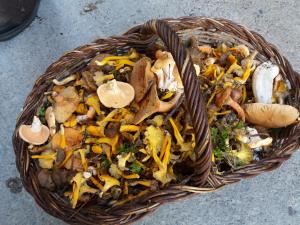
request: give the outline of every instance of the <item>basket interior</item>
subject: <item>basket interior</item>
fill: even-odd
[[[259,173],[273,169],[279,166],[284,160],[290,156],[299,143],[299,124],[278,130],[274,130],[272,134],[275,140],[272,150],[269,152],[268,157],[256,163],[250,164],[233,171],[223,174],[222,176],[211,174],[206,184],[202,187],[193,187],[193,179],[189,179],[181,184],[176,184],[172,185],[166,189],[154,192],[118,207],[114,208],[101,205],[96,199],[87,204],[81,206],[75,210],[71,208],[67,200],[57,193],[53,193],[40,187],[36,176],[37,167],[30,158],[27,148],[27,144],[22,141],[18,141],[18,137],[16,133],[14,135],[14,145],[17,158],[17,165],[23,179],[24,186],[28,192],[32,194],[38,204],[47,212],[57,217],[62,218],[69,223],[95,224],[95,221],[100,221],[104,220],[107,224],[126,223],[134,221],[153,211],[161,204],[192,195],[196,193],[211,191],[226,184],[238,181],[242,176],[247,177],[255,176]],[[137,35],[133,35],[126,39],[119,40],[119,45],[115,42],[107,43],[100,39],[90,45],[83,46],[70,53],[66,53],[60,60],[50,66],[44,75],[39,78],[36,82],[33,90],[27,98],[25,102],[23,111],[18,119],[16,126],[17,129],[22,123],[30,123],[39,106],[43,100],[43,93],[50,89],[54,78],[61,79],[79,70],[88,64],[91,59],[99,53],[120,53],[126,51],[132,47],[152,57],[159,40],[157,36],[150,36],[142,39]],[[295,76],[294,72],[287,68],[290,66],[285,64],[285,59],[273,54],[278,51],[262,39],[262,44],[258,44],[252,39],[251,34],[240,33],[235,27],[227,27],[224,32],[224,27],[202,25],[202,21],[195,23],[184,23],[180,20],[170,21],[171,26],[175,29],[184,42],[192,36],[196,37],[200,44],[213,44],[225,42],[229,45],[243,43],[251,49],[255,49],[260,53],[257,57],[260,61],[264,61],[268,59],[279,65],[281,74],[290,81],[293,90],[289,98],[289,103],[300,110],[299,91],[299,82],[295,81]],[[80,52],[85,49],[84,53]]]

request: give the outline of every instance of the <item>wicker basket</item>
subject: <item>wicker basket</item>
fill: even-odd
[[[243,43],[251,49],[256,49],[259,53],[258,59],[263,60],[269,59],[279,65],[281,74],[291,82],[292,92],[289,98],[289,103],[300,110],[300,81],[289,63],[278,51],[275,47],[264,40],[260,35],[230,21],[222,19],[214,19],[203,17],[187,17],[177,19],[154,20],[132,28],[122,36],[96,40],[94,43],[80,47],[64,55],[47,69],[44,75],[40,76],[26,100],[21,114],[18,119],[13,137],[13,144],[16,156],[16,162],[24,187],[34,197],[36,201],[46,212],[71,224],[121,224],[134,222],[157,208],[161,204],[199,193],[213,191],[225,185],[269,171],[279,167],[300,145],[300,127],[299,123],[280,130],[273,134],[274,146],[268,157],[254,164],[247,165],[237,170],[228,172],[222,175],[216,175],[211,172],[211,142],[204,100],[200,92],[199,84],[188,52],[180,42],[194,35],[200,43],[214,43],[218,42],[237,43]],[[43,93],[51,87],[53,78],[62,78],[84,67],[96,54],[105,52],[114,53],[132,48],[132,47],[151,56],[155,50],[156,43],[159,38],[173,55],[182,77],[188,109],[192,119],[196,136],[196,144],[197,160],[194,166],[195,172],[179,184],[174,184],[163,190],[160,190],[137,199],[131,202],[116,208],[106,207],[101,207],[93,201],[76,209],[72,209],[67,200],[54,193],[40,187],[38,182],[36,173],[37,167],[30,157],[26,144],[18,136],[18,129],[21,124],[30,123],[43,99]]]

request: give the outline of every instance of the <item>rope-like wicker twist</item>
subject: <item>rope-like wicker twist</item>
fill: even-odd
[[[284,129],[274,135],[275,142],[274,147],[269,157],[234,171],[229,172],[221,176],[210,173],[205,184],[203,182],[208,174],[211,160],[207,160],[211,153],[211,147],[205,107],[195,77],[195,73],[188,54],[184,49],[177,35],[184,39],[189,36],[193,35],[202,43],[211,43],[227,41],[234,43],[243,43],[259,52],[262,59],[270,59],[279,65],[281,74],[289,80],[293,89],[289,103],[299,109],[300,105],[300,81],[289,63],[272,44],[268,43],[258,34],[228,20],[202,17],[187,17],[177,19],[167,19],[163,21],[153,21],[132,28],[122,36],[96,40],[94,43],[80,47],[64,55],[56,62],[51,65],[43,75],[39,77],[26,100],[22,111],[17,121],[13,139],[13,144],[16,157],[16,162],[24,187],[34,197],[36,201],[46,212],[71,224],[121,224],[133,222],[153,211],[161,204],[199,193],[214,191],[227,184],[233,183],[245,178],[252,177],[264,172],[272,170],[280,166],[300,145],[300,127],[299,123]],[[50,192],[40,187],[37,178],[37,167],[30,158],[27,146],[18,136],[18,129],[21,124],[29,124],[43,99],[43,93],[50,88],[54,78],[61,78],[83,67],[99,52],[105,52],[114,53],[118,50],[125,50],[132,47],[147,53],[155,50],[155,42],[159,36],[172,54],[180,71],[185,88],[185,92],[189,111],[193,120],[195,132],[197,136],[197,162],[195,166],[197,170],[195,174],[187,179],[185,184],[177,184],[150,194],[131,203],[116,208],[104,207],[94,202],[74,210],[70,206],[67,200],[63,199],[58,194]]]

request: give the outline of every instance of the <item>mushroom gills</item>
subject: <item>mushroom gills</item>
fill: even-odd
[[[44,125],[41,124],[41,122],[38,117],[34,116],[33,121],[31,125],[21,125],[19,129],[19,134],[22,139],[27,142],[34,145],[40,145],[46,142],[47,141],[50,134],[50,131],[48,127]]]
[[[160,100],[157,93],[157,86],[155,81],[152,85],[150,90],[146,96],[142,101],[140,105],[140,108],[135,117],[133,121],[134,124],[138,124],[148,117],[157,112],[167,112],[173,108],[176,104],[180,98],[183,92],[181,91],[177,91],[175,95],[170,101],[166,102]]]
[[[133,101],[135,94],[134,88],[129,84],[124,82],[119,81],[113,80],[99,86],[97,90],[97,93],[101,103],[105,106],[109,108],[121,108],[125,107],[131,103]]]
[[[271,62],[267,61],[258,66],[254,72],[252,82],[252,87],[254,96],[257,103],[263,103],[270,104],[272,103],[273,85],[273,81],[275,77],[279,74],[279,67]]]

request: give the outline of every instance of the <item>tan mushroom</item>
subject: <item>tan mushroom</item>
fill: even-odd
[[[31,125],[21,125],[19,129],[19,134],[22,139],[27,142],[34,145],[40,145],[46,142],[47,141],[50,134],[49,128],[46,126],[41,124],[41,122],[38,117],[34,116],[33,121]]]
[[[55,117],[53,109],[53,107],[51,106],[47,108],[45,112],[45,118],[47,122],[48,126],[49,127],[51,136],[53,136],[56,132],[56,126]]]
[[[244,106],[246,118],[246,121],[263,127],[270,128],[276,128],[285,127],[295,122],[299,116],[299,111],[295,108],[289,105],[271,104],[257,103],[254,103],[250,104],[245,104]]]
[[[141,101],[140,108],[135,117],[133,121],[134,124],[138,124],[148,117],[157,112],[167,112],[173,108],[176,104],[181,96],[183,92],[178,90],[173,98],[173,99],[168,102],[161,101],[158,96],[157,91],[157,86],[155,81],[149,92],[143,100]]]
[[[228,105],[232,107],[237,113],[239,118],[245,121],[245,114],[243,108],[236,102],[231,98],[232,90],[232,88],[231,87],[227,87],[221,92],[216,95],[216,106],[220,108],[221,107],[224,105]]]
[[[113,80],[99,86],[97,90],[97,93],[101,103],[105,106],[109,108],[122,108],[130,104],[134,98],[135,92],[133,87],[129,84],[124,82]]]
[[[156,53],[156,57],[157,59],[151,69],[151,71],[155,73],[157,75],[158,79],[158,88],[162,90],[165,90],[176,91],[179,89],[183,89],[183,85],[176,65],[171,53],[165,51],[165,52],[158,50]]]
[[[53,96],[55,102],[53,108],[55,116],[56,121],[60,123],[64,123],[72,114],[76,109],[80,101],[80,99],[75,88],[71,86],[69,86],[56,96]]]
[[[130,83],[133,87],[135,91],[135,100],[136,102],[140,102],[144,97],[153,83],[154,74],[153,73],[150,69],[151,69],[151,59],[147,57],[143,57],[138,61],[134,65],[132,73],[130,77]]]

